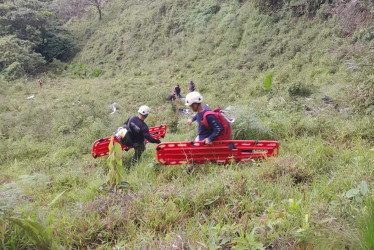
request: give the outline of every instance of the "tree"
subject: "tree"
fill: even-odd
[[[93,6],[97,8],[99,15],[99,20],[103,19],[102,18],[102,0],[88,0],[88,4]]]
[[[52,62],[54,58],[62,61],[66,61],[74,55],[78,50],[73,37],[69,32],[62,28],[58,26],[52,26],[54,27],[42,28],[41,31],[41,36],[43,40],[43,43],[39,44],[36,51],[43,55],[47,62]]]
[[[51,0],[0,0],[0,51],[5,52],[0,55],[0,73],[7,73],[11,72],[12,78],[21,76],[21,72],[32,75],[41,71],[41,66],[45,63],[44,59],[48,62],[52,62],[54,58],[62,60],[66,60],[70,57],[77,51],[72,35],[62,27],[62,22],[54,18],[55,14],[50,7]]]
[[[90,5],[96,7],[98,11],[99,15],[99,20],[103,19],[102,18],[102,9],[105,4],[109,2],[109,0],[87,0],[88,5]]]
[[[43,57],[39,54],[33,51],[33,43],[26,40],[22,40],[18,38],[14,35],[9,35],[0,38],[0,51],[4,51],[0,55],[0,72],[12,72],[12,75],[20,76],[23,72],[31,75],[41,71],[41,67],[45,64],[44,63]],[[17,70],[17,72],[14,71]]]
[[[66,21],[68,20],[72,17],[79,17],[83,15],[87,10],[87,6],[92,6],[97,9],[99,16],[99,20],[103,19],[102,18],[102,11],[104,6],[112,0],[53,0],[52,7],[55,11],[59,18],[60,18]]]

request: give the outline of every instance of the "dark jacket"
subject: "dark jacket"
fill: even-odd
[[[167,101],[168,99],[168,101],[172,101],[176,100],[176,97],[174,93],[171,93],[168,97]]]
[[[190,87],[189,88],[190,92],[196,91],[195,90],[195,84],[192,82],[190,82]]]
[[[179,86],[177,86],[174,88],[174,92],[179,96],[181,92],[181,90]]]
[[[124,123],[124,127],[128,129],[131,135],[131,136],[133,143],[140,143],[144,142],[144,139],[146,139],[151,143],[160,143],[160,140],[156,139],[153,138],[149,133],[149,129],[145,122],[138,117],[136,116],[132,116]]]

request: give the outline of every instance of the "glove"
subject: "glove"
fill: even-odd
[[[162,142],[158,139],[156,139],[156,143],[158,144]]]

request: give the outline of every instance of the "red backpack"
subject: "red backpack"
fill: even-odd
[[[206,116],[209,115],[214,115],[217,120],[221,123],[223,127],[223,131],[214,139],[217,140],[230,140],[232,130],[230,124],[223,114],[222,109],[220,108],[215,108],[214,111],[206,111],[203,116],[203,122],[204,126],[208,128],[209,126]]]

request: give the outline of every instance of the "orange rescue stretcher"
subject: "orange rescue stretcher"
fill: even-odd
[[[244,140],[218,140],[209,145],[205,145],[203,141],[187,142],[166,142],[158,144],[156,148],[157,159],[160,164],[165,165],[197,164],[213,163],[226,164],[233,161],[238,162],[247,162],[253,159],[262,159],[278,155],[279,151],[279,141],[266,141]]]

